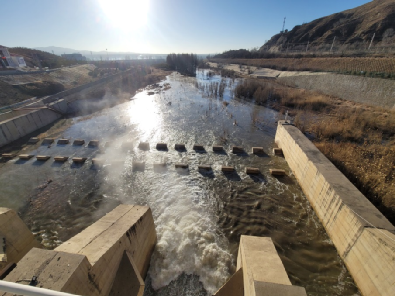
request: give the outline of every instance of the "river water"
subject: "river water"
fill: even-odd
[[[234,272],[240,235],[268,236],[272,238],[292,283],[304,287],[309,295],[351,295],[359,293],[352,279],[284,159],[272,154],[278,114],[274,111],[233,97],[232,89],[238,82],[216,76],[209,77],[205,71],[198,71],[196,79],[174,74],[167,77],[150,97],[145,90],[135,95],[132,100],[90,115],[73,118],[73,124],[62,133],[62,138],[100,139],[101,149],[74,145],[29,146],[25,153],[89,157],[85,165],[73,165],[70,159],[65,164],[55,164],[52,159],[46,162],[10,160],[0,168],[0,205],[17,210],[45,248],[52,249],[76,234],[121,203],[148,205],[152,208],[158,240],[150,265],[146,294],[157,295],[202,295],[214,293]],[[285,169],[288,175],[282,178],[275,178],[268,174],[271,167]],[[243,173],[246,166],[258,167],[263,174],[255,177]],[[266,153],[263,157],[249,153],[252,146],[263,146]],[[222,165],[236,166],[236,174],[224,175],[220,169]],[[234,155],[230,152],[231,145],[243,146],[247,154]],[[211,173],[198,172],[197,164],[210,164],[214,168]],[[223,97],[213,96],[215,83],[225,86]],[[132,170],[132,160],[145,162],[144,170]],[[156,142],[168,142],[169,151],[156,151]],[[103,167],[95,168],[90,161],[94,157],[105,160]],[[225,148],[224,153],[214,153],[210,147],[214,144],[222,144]],[[150,142],[151,149],[147,152],[137,148],[140,141]],[[204,144],[206,151],[197,153],[192,148],[195,143]],[[173,149],[175,143],[185,143],[187,150],[180,152]],[[175,170],[174,163],[189,163],[189,169]],[[155,162],[167,163],[167,167],[160,169],[152,167]],[[121,145],[131,141],[133,146],[126,148]],[[103,148],[104,142],[109,142],[109,147]]]

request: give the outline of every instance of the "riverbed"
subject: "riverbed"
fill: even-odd
[[[292,283],[304,287],[309,295],[351,295],[359,293],[351,277],[284,159],[272,153],[277,122],[280,116],[276,111],[234,97],[232,91],[239,80],[223,79],[219,76],[209,76],[208,72],[199,70],[195,79],[174,73],[155,88],[139,92],[129,101],[87,116],[75,117],[71,126],[62,133],[61,138],[92,140],[99,139],[100,147],[64,145],[35,145],[28,148],[25,153],[57,156],[88,157],[84,165],[74,165],[70,159],[64,164],[54,163],[52,158],[48,162],[10,160],[0,170],[0,205],[17,210],[45,248],[52,249],[76,234],[121,203],[147,205],[152,208],[158,240],[150,265],[146,294],[171,295],[202,295],[214,293],[235,271],[238,244],[240,235],[268,236],[272,238]],[[286,169],[287,177],[275,178],[268,173],[270,168]],[[261,174],[257,176],[247,175],[244,170],[248,166],[260,168]],[[221,165],[235,166],[234,174],[222,174]],[[253,146],[264,147],[265,154],[260,156],[250,153]],[[230,150],[233,145],[243,146],[245,154],[232,154]],[[199,172],[198,164],[210,164],[214,171]],[[168,143],[168,151],[158,151],[155,147],[158,142]],[[103,159],[104,165],[100,167],[93,166],[91,161],[93,157]],[[225,151],[218,153],[213,152],[212,145],[224,145]],[[176,143],[185,143],[186,151],[178,151],[173,148]],[[137,170],[132,167],[132,161],[144,162],[145,166]],[[189,169],[175,169],[174,163],[188,163]],[[139,142],[149,142],[150,150],[138,149]],[[206,151],[193,151],[193,144],[203,144]],[[154,168],[153,163],[166,163],[164,168]],[[220,85],[225,89],[221,97],[218,91]]]

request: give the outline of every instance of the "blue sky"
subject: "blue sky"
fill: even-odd
[[[285,29],[291,30],[294,26],[334,13],[359,6],[370,1],[367,0],[212,0],[111,0],[107,3],[103,0],[0,0],[2,11],[0,18],[1,37],[0,44],[9,47],[21,46],[28,47],[58,46],[79,50],[131,52],[159,54],[189,52],[200,54],[218,53],[231,49],[250,48],[262,46],[265,41],[282,29],[283,18],[286,17]]]

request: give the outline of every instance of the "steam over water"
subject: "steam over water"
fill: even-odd
[[[105,165],[100,168],[92,167],[90,160],[82,166],[73,165],[70,160],[61,166],[50,161],[43,163],[32,160],[25,162],[12,160],[0,168],[0,205],[19,210],[24,220],[46,247],[53,248],[88,226],[120,203],[147,205],[152,208],[158,240],[151,262],[146,294],[213,294],[235,271],[237,251],[240,235],[271,236],[293,284],[304,286],[309,294],[341,295],[358,294],[357,290],[350,276],[283,158],[272,156],[277,116],[276,112],[250,103],[232,98],[231,91],[236,82],[222,80],[225,87],[223,100],[210,95],[215,83],[221,83],[220,76],[209,77],[199,70],[197,78],[187,78],[173,73],[161,85],[170,84],[170,89],[148,96],[146,91],[139,93],[132,100],[87,117],[74,118],[74,124],[63,133],[64,138],[99,139],[102,145],[109,140],[110,147],[101,149],[68,145],[36,146],[31,149],[31,154],[63,155],[105,159]],[[287,177],[278,179],[269,175],[269,168],[283,168],[289,173]],[[254,178],[243,173],[246,166],[259,167],[263,174]],[[250,153],[252,146],[263,146],[267,155],[259,157]],[[236,166],[236,174],[224,175],[220,170],[222,165]],[[240,155],[229,153],[232,145],[243,146],[247,153]],[[213,173],[202,173],[197,170],[198,164],[211,164]],[[169,151],[156,151],[155,146],[158,141],[168,143]],[[132,161],[145,161],[145,170],[133,170]],[[219,154],[212,152],[212,144],[223,144],[226,150]],[[145,152],[137,147],[140,141],[149,141],[151,149]],[[174,143],[185,143],[188,151],[180,152],[174,150]],[[205,145],[206,152],[196,152],[191,149],[195,143]],[[189,169],[175,170],[174,163],[189,163]],[[153,163],[167,163],[165,168],[154,168]],[[130,148],[121,147],[124,142],[133,142]]]

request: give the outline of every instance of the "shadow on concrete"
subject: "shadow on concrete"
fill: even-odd
[[[220,151],[213,151],[214,154],[221,155],[229,155],[227,153],[224,149]]]
[[[31,160],[27,160],[19,159],[18,160],[14,162],[14,164],[21,165],[26,163]]]
[[[260,158],[266,158],[270,157],[268,154],[264,153],[255,153],[251,155],[254,155]]]
[[[62,165],[68,161],[63,162],[55,161],[51,164],[51,167],[58,168],[62,166],[64,166]]]
[[[202,150],[198,150],[197,149],[193,150],[194,152],[200,154],[204,154],[208,152],[204,149]]]
[[[236,153],[231,153],[234,155],[242,157],[248,157],[249,156],[247,152],[243,151],[244,152]]]
[[[41,166],[45,164],[48,160],[44,161],[35,160],[32,164],[34,166]]]
[[[70,165],[70,168],[74,169],[78,169],[82,167],[85,163],[86,162],[80,163],[71,162],[73,163]]]

